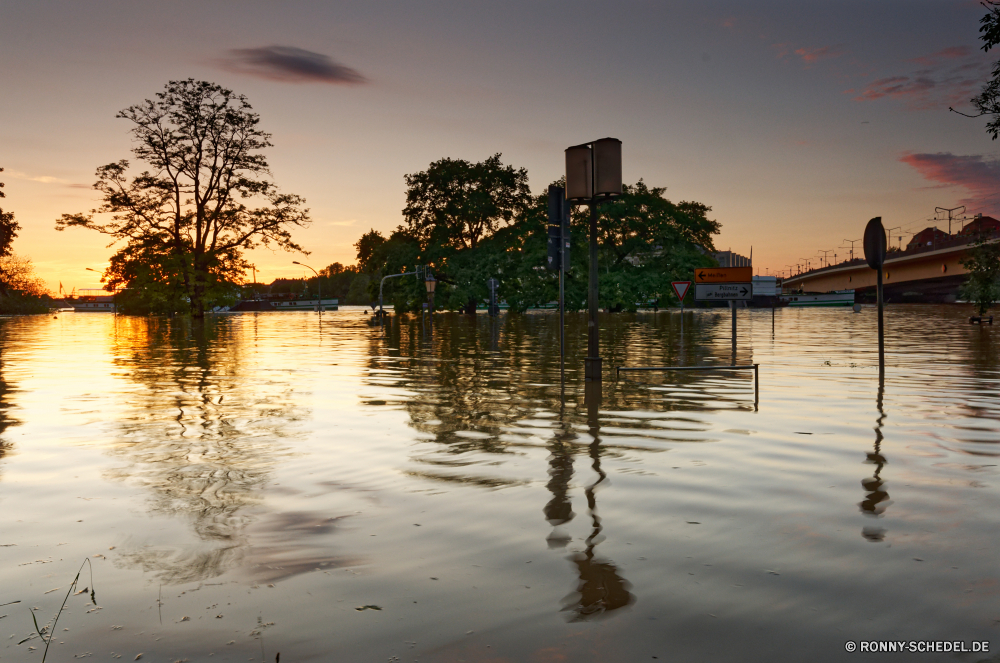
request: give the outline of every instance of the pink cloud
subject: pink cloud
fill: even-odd
[[[877,80],[869,83],[859,95],[854,97],[854,101],[869,101],[885,97],[900,98],[912,98],[923,99],[936,85],[935,81],[926,77],[914,78],[907,76],[894,76]]]
[[[771,48],[775,50],[779,59],[784,59],[792,55],[796,56],[802,60],[806,65],[810,65],[821,60],[836,58],[844,54],[840,46],[834,45],[819,47],[800,47],[796,48],[793,44],[787,42],[771,44]]]
[[[827,46],[816,48],[799,48],[794,51],[803,61],[810,64],[823,59],[827,59],[841,56],[844,52],[837,46]]]
[[[956,46],[943,49],[930,55],[914,58],[909,61],[927,66],[931,66],[941,61],[951,59],[968,57],[973,54],[973,48],[966,46]]]
[[[980,155],[970,155],[966,156],[943,153],[907,153],[901,157],[900,161],[914,167],[925,179],[942,187],[960,186],[966,189],[968,196],[958,202],[972,208],[984,207],[988,198],[995,198],[997,193],[997,183],[1000,179],[1000,161]]]

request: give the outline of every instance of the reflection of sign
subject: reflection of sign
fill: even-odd
[[[696,284],[705,283],[749,283],[752,279],[752,267],[728,267],[724,268],[701,268],[695,269],[695,275],[694,280]]]
[[[671,284],[675,293],[679,300],[683,301],[686,294],[690,287],[691,283],[690,281],[672,281]]]
[[[749,281],[745,283],[711,283],[703,284],[699,283],[695,285],[695,300],[750,300],[753,294],[752,285]]]

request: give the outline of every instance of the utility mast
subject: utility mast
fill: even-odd
[[[951,235],[951,223],[954,218],[952,214],[960,210],[964,215],[965,209],[965,205],[954,208],[950,208],[935,207],[935,215],[940,212],[948,212],[948,219],[949,227],[948,234]]]

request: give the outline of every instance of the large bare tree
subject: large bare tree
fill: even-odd
[[[141,274],[164,273],[170,287],[181,287],[193,317],[204,316],[207,296],[220,283],[242,281],[241,252],[262,245],[293,251],[303,250],[291,238],[291,229],[310,223],[302,197],[280,192],[273,182],[263,150],[271,146],[270,135],[259,129],[259,118],[244,97],[213,83],[192,80],[170,81],[155,98],[125,109],[116,115],[133,123],[134,156],[150,168],[134,175],[126,159],[98,168],[94,188],[103,195],[102,205],[88,214],[65,214],[56,224],[57,230],[78,226],[92,229],[126,243],[118,253],[119,262],[133,256],[165,256],[166,270],[132,270]],[[125,286],[154,289],[166,286],[148,278]]]

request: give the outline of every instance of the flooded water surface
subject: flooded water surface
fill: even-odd
[[[740,311],[737,357],[731,355],[728,310],[602,315],[602,347],[607,379],[595,393],[584,389],[585,318],[568,315],[565,383],[560,382],[558,317],[553,313],[397,317],[381,330],[360,311],[222,314],[197,325],[187,321],[72,313],[0,320],[0,605],[0,660],[40,662],[45,645],[34,629],[51,621],[71,591],[55,629],[47,660],[275,661],[409,661],[880,660],[888,654],[847,653],[848,641],[987,641],[990,653],[929,653],[919,660],[994,660],[1000,650],[1000,328],[971,326],[957,307],[901,306],[887,308],[886,376],[879,380],[874,309]],[[751,372],[629,373],[616,381],[613,366],[728,365],[760,364],[758,391]]]

